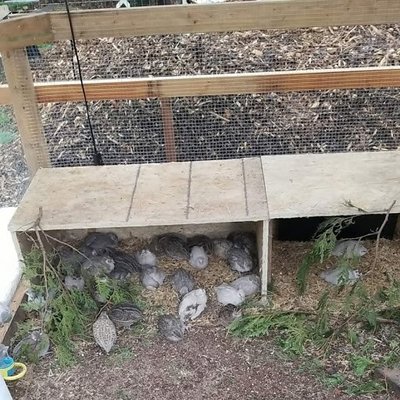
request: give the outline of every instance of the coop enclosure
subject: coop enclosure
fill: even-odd
[[[130,164],[154,162],[216,160],[280,154],[325,153],[356,151],[396,150],[399,146],[400,117],[399,68],[400,58],[399,5],[394,1],[339,1],[333,5],[326,1],[243,2],[209,5],[142,7],[113,10],[74,11],[72,18],[96,142],[105,164]],[[93,165],[93,150],[77,67],[70,40],[71,35],[66,12],[40,13],[1,23],[1,47],[8,84],[0,87],[0,104],[20,104],[15,110],[28,164],[33,171],[40,167]],[[23,51],[24,45],[38,45],[39,54]]]
[[[201,5],[139,7],[115,10],[72,11],[72,19],[96,146],[106,166],[94,166],[94,145],[90,135],[82,87],[78,79],[77,60],[72,52],[70,28],[66,12],[39,13],[0,22],[0,47],[7,83],[0,87],[0,104],[13,106],[26,159],[34,178],[9,227],[22,251],[30,246],[26,238],[40,215],[41,229],[59,237],[71,235],[81,237],[89,230],[115,230],[122,236],[136,234],[145,236],[170,230],[217,235],[238,229],[253,229],[257,235],[263,294],[267,294],[273,221],[282,218],[362,214],[362,209],[382,215],[393,200],[397,201],[389,212],[398,213],[400,209],[400,114],[400,27],[400,3],[396,0],[342,0],[334,2],[315,0],[280,0]],[[350,200],[361,209],[348,208],[345,200]]]

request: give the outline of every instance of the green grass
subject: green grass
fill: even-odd
[[[8,144],[13,142],[17,135],[17,130],[11,114],[8,109],[4,107],[0,107],[0,145]]]

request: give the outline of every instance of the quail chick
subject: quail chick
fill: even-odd
[[[142,312],[135,304],[125,302],[114,305],[111,309],[109,313],[109,317],[116,327],[124,327],[130,329],[132,325],[142,320],[143,316]]]
[[[130,279],[132,273],[123,267],[119,266],[117,267],[115,267],[111,273],[109,275],[111,279],[117,280],[121,280],[121,281]]]
[[[14,358],[25,358],[31,361],[37,360],[43,357],[48,353],[50,346],[50,341],[48,336],[46,333],[38,331],[32,331],[14,346],[12,353]]]
[[[195,282],[194,281],[190,273],[181,268],[180,267],[173,275],[171,281],[172,279],[172,285],[175,290],[182,296],[186,295],[188,293],[193,290]]]
[[[177,342],[183,339],[185,328],[184,324],[180,319],[173,315],[164,315],[159,318],[158,323],[158,328],[160,335],[173,342]]]
[[[182,235],[174,233],[168,233],[154,237],[151,243],[150,247],[154,253],[160,255],[164,255],[178,261],[185,260],[189,260],[189,252],[186,238]]]
[[[71,274],[75,274],[80,272],[81,265],[89,258],[94,255],[96,255],[94,250],[89,248],[90,247],[82,246],[77,251],[70,247],[66,246],[63,246],[58,249],[58,254],[60,262],[64,269]]]
[[[346,284],[350,283],[351,284],[355,282],[359,279],[361,275],[358,270],[345,270],[340,267],[335,267],[337,268],[330,269],[321,273],[319,276],[327,282],[334,285]]]
[[[182,299],[180,303],[178,312],[181,320],[185,322],[189,320],[193,320],[196,318],[205,310],[207,302],[207,297],[206,293],[204,289],[196,289],[186,294]]]
[[[205,251],[202,247],[196,246],[195,246],[191,249],[189,262],[192,267],[198,269],[205,269],[208,265],[208,257]]]
[[[88,234],[84,240],[85,245],[90,248],[96,250],[98,249],[113,248],[117,247],[118,243],[118,236],[111,232],[106,233],[96,232]]]
[[[233,243],[234,247],[241,248],[239,249],[245,250],[247,249],[249,254],[253,256],[256,256],[257,252],[257,247],[256,243],[257,243],[255,234],[251,232],[233,232],[228,235],[227,239]]]
[[[156,255],[151,252],[150,250],[145,249],[141,251],[136,253],[135,257],[139,264],[143,266],[143,265],[150,266],[156,266],[157,264],[157,260]]]
[[[1,326],[9,322],[12,318],[12,314],[10,308],[5,304],[0,302],[0,326]]]
[[[343,257],[347,258],[360,257],[367,254],[368,250],[357,240],[344,240],[338,242],[333,250],[331,254],[338,257]]]
[[[188,248],[191,249],[196,246],[198,247],[202,247],[208,255],[212,255],[214,246],[213,242],[208,236],[204,235],[196,235],[188,239]]]
[[[113,270],[115,266],[114,261],[110,256],[102,255],[104,256],[93,256],[87,260],[83,263],[81,268],[83,276],[88,275],[88,276],[97,277],[106,274],[110,274]]]
[[[229,252],[233,246],[233,244],[231,241],[224,239],[216,239],[213,241],[214,255],[217,257],[224,260],[227,260]]]
[[[115,268],[123,269],[131,273],[139,273],[143,270],[141,266],[134,256],[120,250],[114,249],[107,249],[107,253],[114,261]]]
[[[105,311],[103,311],[93,325],[93,335],[96,343],[108,354],[116,343],[117,337],[116,329],[114,323],[110,319]]]
[[[236,247],[232,247],[228,253],[228,262],[232,270],[242,273],[251,271],[254,268],[253,259],[248,250]]]
[[[82,277],[66,276],[64,280],[64,284],[67,289],[70,290],[75,290],[82,291],[84,290],[85,282],[83,278]]]
[[[224,305],[232,304],[230,305],[238,306],[244,302],[245,298],[245,292],[241,289],[237,289],[227,284],[223,284],[215,288],[215,290],[217,297],[217,301]]]
[[[154,290],[158,288],[158,287],[162,285],[166,277],[166,275],[160,268],[156,267],[147,267],[149,268],[144,267],[142,272],[141,275],[141,281],[143,285],[146,289]]]
[[[227,327],[235,320],[241,317],[242,317],[242,311],[238,307],[231,304],[222,307],[218,314],[218,321],[221,326]]]
[[[239,278],[232,282],[230,285],[236,289],[242,289],[246,297],[252,296],[255,294],[260,292],[261,288],[261,280],[259,276],[255,274],[250,274],[252,275],[247,275]]]

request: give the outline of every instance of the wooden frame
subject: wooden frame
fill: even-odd
[[[188,5],[144,7],[117,9],[72,11],[72,19],[76,39],[90,39],[102,37],[121,37],[204,32],[216,32],[276,29],[292,29],[304,27],[318,26],[397,23],[400,19],[400,2],[395,0],[289,0],[266,0],[261,1],[203,5]],[[176,160],[172,111],[169,98],[185,96],[200,96],[313,90],[400,87],[400,68],[396,67],[329,70],[231,74],[211,76],[198,76],[97,80],[85,82],[88,99],[93,101],[126,99],[159,98],[163,120],[167,161]],[[81,85],[76,82],[54,82],[33,84],[29,63],[23,55],[24,46],[72,39],[67,14],[63,12],[50,12],[14,18],[0,23],[0,50],[8,66],[6,73],[9,86],[0,85],[0,105],[13,103],[28,165],[33,174],[40,167],[51,166],[36,103],[83,101]],[[18,53],[22,62],[18,75],[14,73],[8,58]]]
[[[288,29],[319,26],[398,23],[400,16],[400,2],[395,0],[324,0],[264,0],[266,1],[244,2],[207,5],[182,5],[162,7],[143,7],[113,10],[79,11],[72,12],[73,22],[77,39],[89,39],[101,37],[119,37],[202,32],[217,32],[245,30]],[[0,50],[23,47],[29,45],[71,39],[67,16],[65,12],[54,12],[13,19],[0,24]]]
[[[174,97],[223,95],[257,93],[286,92],[316,90],[349,89],[400,87],[400,67],[382,67],[378,68],[361,68],[331,69],[307,71],[288,71],[253,73],[168,77],[114,79],[94,80],[84,81],[87,97],[89,101],[158,98],[164,99]],[[79,82],[59,81],[60,82],[40,83],[34,83],[37,103],[68,102],[76,102],[83,101],[83,93]],[[12,99],[8,85],[0,85],[0,104],[12,104]]]

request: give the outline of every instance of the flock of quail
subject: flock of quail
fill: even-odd
[[[176,315],[169,314],[160,316],[158,320],[158,330],[161,336],[175,343],[183,339],[188,322],[194,320],[205,310],[208,298],[204,288],[196,288],[196,283],[191,273],[181,267],[169,276],[158,266],[158,257],[165,257],[179,261],[185,261],[195,270],[201,270],[208,267],[209,257],[213,255],[226,261],[232,270],[239,272],[242,276],[232,282],[223,284],[214,288],[218,302],[223,305],[221,316],[228,314],[233,319],[241,314],[237,307],[244,302],[246,298],[259,292],[261,283],[258,275],[250,273],[257,267],[257,249],[255,235],[249,232],[233,232],[225,239],[211,239],[204,235],[198,235],[188,238],[178,233],[168,233],[153,237],[148,248],[133,255],[118,249],[119,240],[116,234],[95,232],[88,235],[77,251],[71,247],[64,247],[59,250],[60,262],[69,271],[64,281],[65,287],[71,290],[83,290],[90,279],[105,277],[127,281],[133,274],[139,274],[142,285],[149,290],[155,290],[168,281],[180,298]],[[93,335],[97,344],[108,353],[116,343],[118,327],[129,328],[143,318],[142,310],[134,304],[128,303],[120,303],[101,313],[93,325]],[[106,299],[101,298],[100,293],[92,293],[98,302],[106,303]]]

